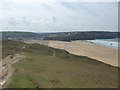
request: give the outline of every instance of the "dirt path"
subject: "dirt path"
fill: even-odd
[[[0,86],[1,89],[3,85],[5,85],[12,75],[14,71],[14,70],[11,65],[15,63],[20,60],[22,59],[20,58],[24,57],[19,54],[14,54],[16,55],[10,55],[2,60],[3,61],[2,64],[2,74],[0,78],[0,84],[1,88]]]
[[[7,82],[10,78],[12,75],[14,71],[14,69],[10,66],[6,69],[8,70],[8,74],[4,76],[4,79],[3,77],[1,84],[0,82],[1,86],[2,86],[7,83]]]

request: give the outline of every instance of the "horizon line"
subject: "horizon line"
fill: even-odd
[[[64,31],[52,32],[53,31],[49,32],[41,32],[29,31],[8,31],[10,30],[6,31],[1,31],[0,29],[0,32],[25,32],[38,33],[58,33],[71,32],[120,32],[120,31],[102,31],[104,30],[98,31],[94,31],[96,30],[90,31]]]

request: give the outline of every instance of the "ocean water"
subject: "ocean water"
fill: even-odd
[[[102,39],[88,40],[85,41],[98,45],[107,47],[116,49],[120,49],[119,47],[120,47],[118,43],[119,43],[118,40],[118,38],[114,38],[116,39]],[[119,37],[119,39],[120,39],[120,38]]]

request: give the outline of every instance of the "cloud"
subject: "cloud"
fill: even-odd
[[[11,2],[6,0],[7,1],[3,0],[5,1],[0,2],[0,12],[2,12],[2,15],[0,15],[0,23],[2,23],[2,26],[3,30],[29,30],[39,32],[65,31],[84,30],[110,30],[108,31],[116,30],[117,32],[118,28],[118,16],[117,12],[118,7],[117,2],[76,2],[70,1],[72,2],[64,2],[61,0],[56,1],[52,0],[50,0],[48,3],[47,0],[46,0],[43,2],[40,0],[34,0],[36,1],[30,0],[31,1],[27,2],[29,0],[11,0]]]
[[[20,2],[24,3],[29,2],[57,2],[55,1],[60,2],[119,2],[119,0],[11,0],[13,2],[19,2],[20,4]],[[0,0],[2,3],[2,1],[9,2],[10,0]]]

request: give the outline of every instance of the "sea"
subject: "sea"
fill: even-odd
[[[117,38],[113,39],[101,39],[89,40],[85,40],[88,42],[101,46],[103,46],[116,49],[120,49],[120,47],[119,42],[120,38]]]

